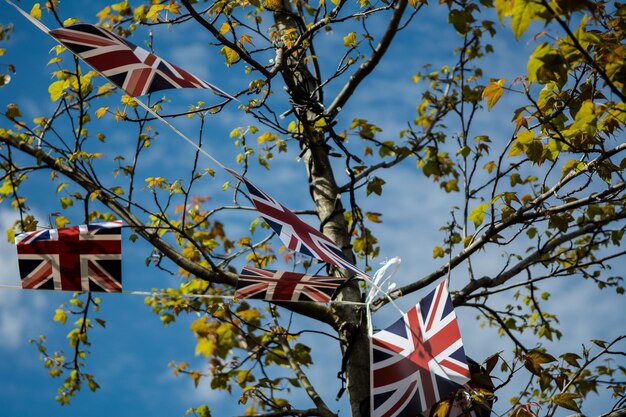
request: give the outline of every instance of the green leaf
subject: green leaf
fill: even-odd
[[[580,367],[579,363],[578,362],[581,358],[580,356],[574,353],[566,353],[559,356],[562,358],[570,365],[574,367]]]
[[[547,43],[541,43],[533,52],[530,57],[527,64],[528,80],[531,82],[537,82],[542,84],[546,84],[552,81],[561,87],[567,78],[567,70],[564,59],[560,52],[554,49]]]
[[[369,195],[373,193],[379,195],[379,197],[382,193],[382,187],[385,183],[386,182],[382,179],[378,177],[373,177],[367,184],[366,190],[366,194]]]
[[[526,154],[530,161],[537,163],[539,163],[542,161],[543,149],[543,143],[539,140],[532,140],[528,145],[526,149]]]
[[[581,398],[580,395],[573,393],[561,393],[557,394],[550,398],[552,402],[560,407],[565,408],[572,411],[581,412],[581,411],[574,399]]]

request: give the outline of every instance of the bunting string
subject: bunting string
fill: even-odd
[[[162,291],[145,291],[123,290],[118,292],[99,292],[96,294],[119,294],[141,296],[153,296],[176,297],[187,298],[192,299],[197,298],[219,300],[235,300],[239,299],[231,295],[221,295],[199,294],[173,294]],[[355,305],[360,306],[367,304],[363,302],[356,302],[341,300],[331,300],[326,304],[339,305]],[[17,290],[25,290],[21,286],[0,284],[0,289]],[[52,289],[45,289],[41,288],[31,291],[36,292],[44,291],[59,292],[59,291]],[[249,298],[244,301],[249,302]],[[77,292],[86,292],[84,291],[74,291]]]

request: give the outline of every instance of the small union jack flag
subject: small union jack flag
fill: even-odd
[[[278,236],[288,249],[319,259],[337,267],[346,269],[364,277],[368,277],[364,272],[348,261],[341,249],[329,238],[300,219],[296,215],[246,179],[230,169],[224,168],[230,173],[245,184],[252,202],[261,215]]]
[[[159,57],[103,28],[83,23],[53,30],[48,33],[117,86],[133,97],[139,96],[161,90],[176,88],[197,88],[210,89],[228,98],[234,98],[215,86],[204,81]]]
[[[372,340],[372,417],[397,417],[414,416],[426,410],[468,381],[470,374],[454,309],[444,280],[429,294],[399,320],[387,328],[373,335]]]
[[[76,291],[122,292],[121,275],[121,221],[110,222],[23,233],[15,237],[19,268],[23,289],[46,289]]]
[[[239,277],[235,297],[242,299],[251,298],[272,301],[298,301],[329,302],[337,288],[346,280],[335,277],[315,276],[290,272],[266,270],[252,267],[244,267]]]

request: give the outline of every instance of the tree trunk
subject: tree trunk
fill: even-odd
[[[324,108],[321,102],[320,82],[310,71],[301,58],[307,53],[303,50],[300,57],[294,56],[286,57],[281,73],[289,90],[290,96],[293,102],[294,113],[303,127],[303,134],[300,140],[300,146],[304,150],[303,158],[307,172],[311,196],[315,204],[318,217],[322,225],[322,232],[337,244],[341,248],[348,259],[354,260],[347,223],[344,217],[345,211],[331,165],[323,131],[314,125]],[[344,356],[346,383],[353,417],[369,417],[370,376],[369,371],[370,356],[366,312],[364,306],[344,306],[334,307],[335,327],[342,341],[342,352]],[[292,29],[301,30],[291,12],[289,3],[285,1],[282,9],[274,14],[279,33]],[[342,289],[337,299],[349,301],[361,301],[361,292],[357,281],[353,281]],[[335,270],[334,275],[347,276],[345,271]]]

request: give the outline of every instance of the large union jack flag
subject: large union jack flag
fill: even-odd
[[[468,381],[470,374],[454,309],[444,280],[429,294],[399,320],[387,328],[373,335],[372,340],[372,417],[413,417],[429,408]]]
[[[467,356],[470,373],[470,380],[461,388],[449,394],[447,398],[431,407],[426,411],[421,413],[421,417],[490,417],[494,398],[493,396],[494,386],[491,378],[486,369]],[[482,396],[482,401],[472,399],[472,397],[477,394]],[[443,406],[447,411],[442,414],[442,410],[438,410],[438,406]]]
[[[300,301],[329,302],[336,290],[346,280],[338,277],[315,276],[291,272],[266,270],[253,267],[244,267],[239,277],[235,297],[242,299],[251,298],[275,301]]]
[[[245,184],[252,202],[261,215],[278,236],[287,248],[324,261],[337,267],[346,269],[364,277],[368,277],[364,272],[348,261],[340,248],[326,236],[303,221],[273,198],[231,169],[225,168],[230,173]]]
[[[121,221],[110,222],[23,233],[15,237],[15,241],[17,249],[20,274],[23,289],[46,289],[76,291],[122,292],[121,273]]]
[[[83,60],[128,94],[135,97],[161,90],[176,88],[199,88],[210,89],[228,98],[234,98],[215,86],[206,82],[159,57],[103,28],[81,23],[59,29],[51,30],[49,34]]]

